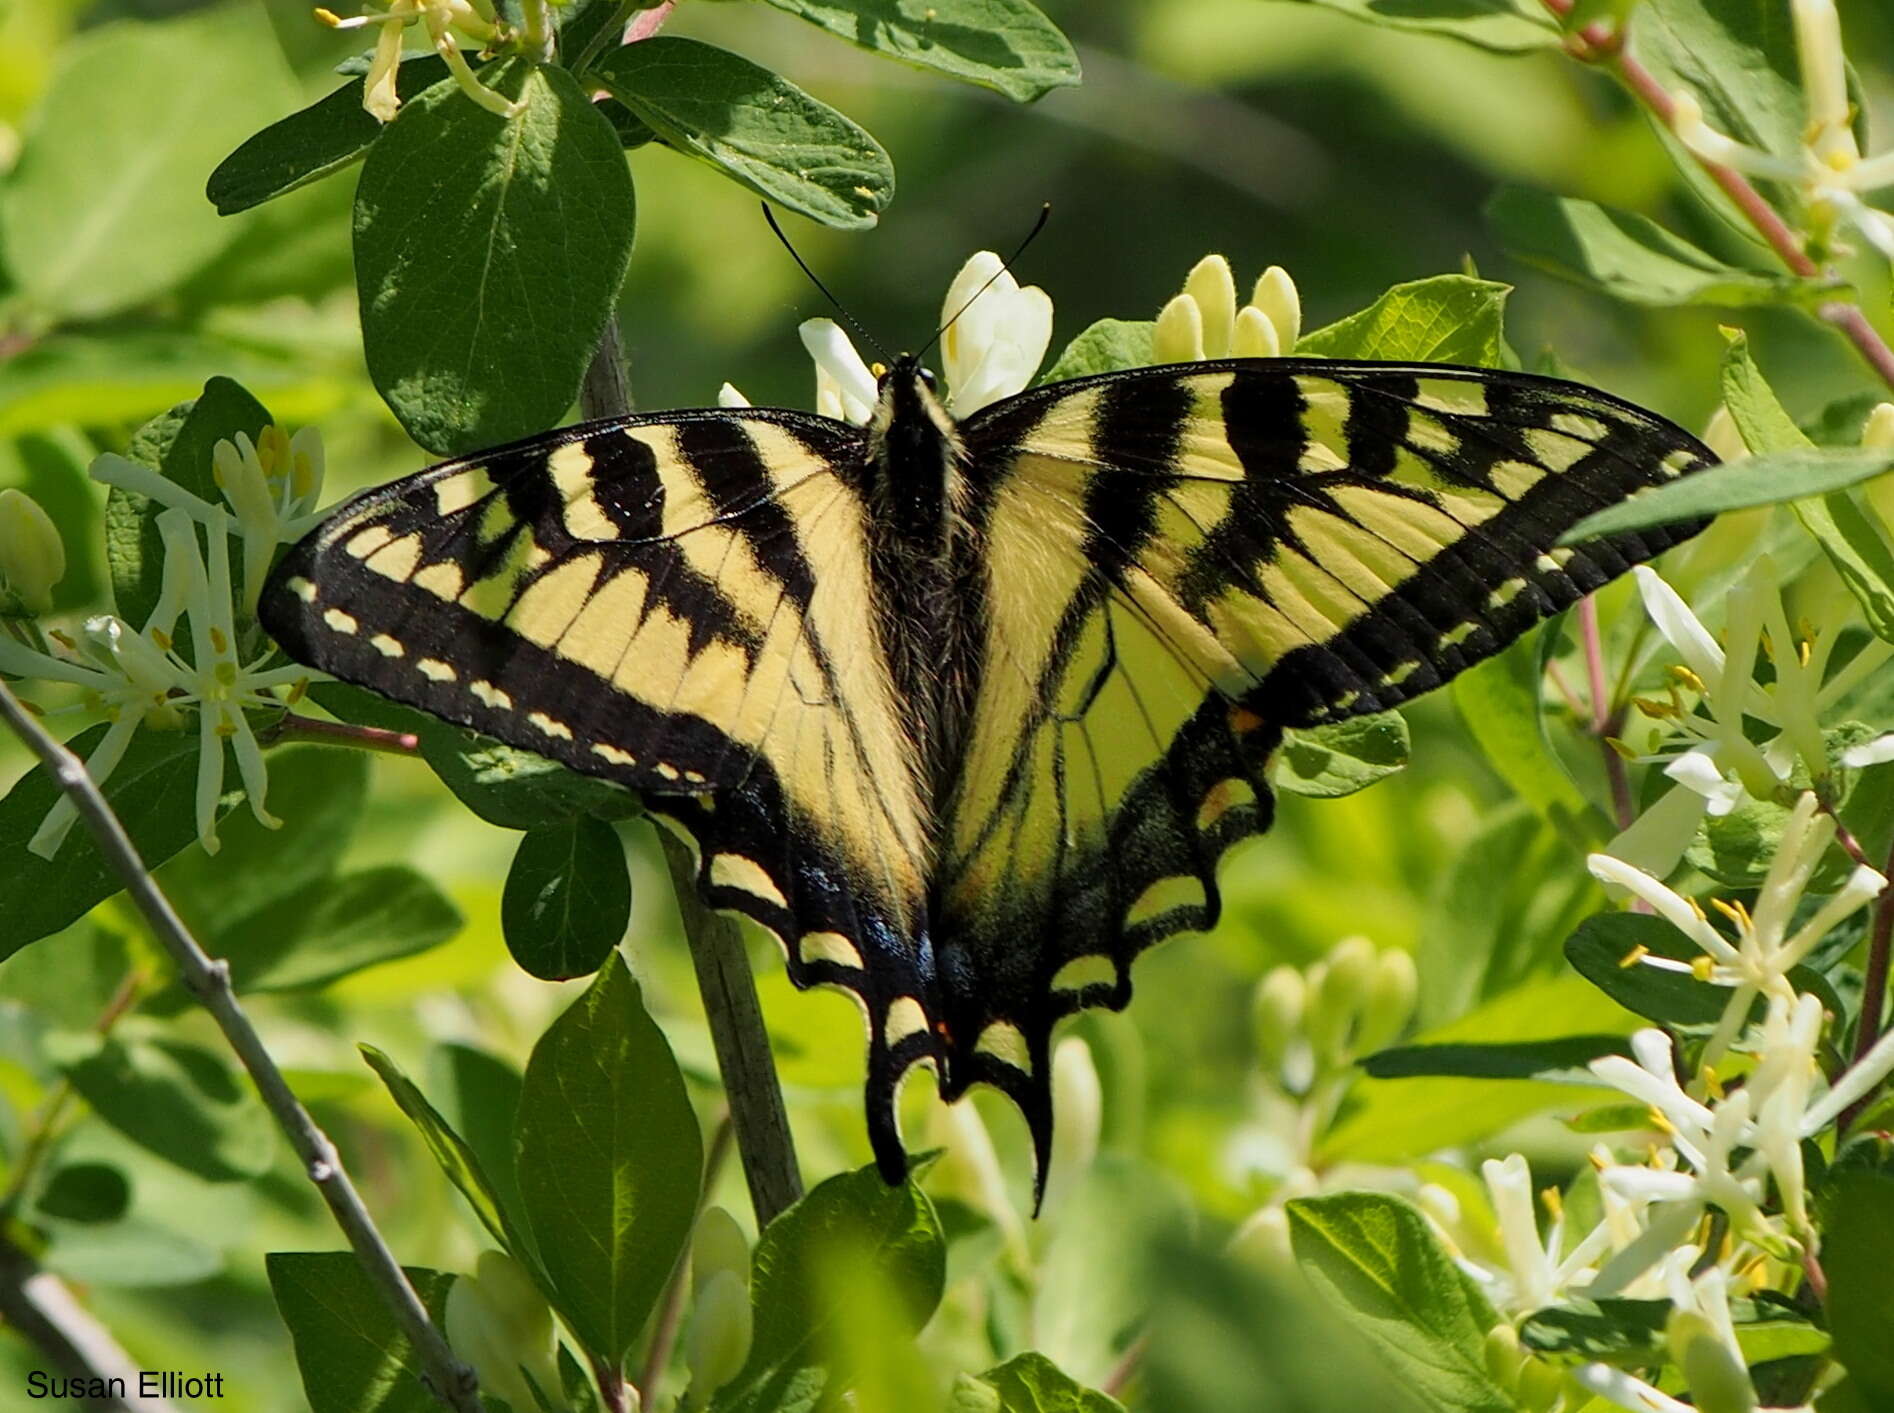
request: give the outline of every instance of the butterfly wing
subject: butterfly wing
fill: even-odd
[[[1157,367],[1051,385],[989,408],[963,424],[987,545],[984,657],[961,775],[947,804],[930,911],[943,986],[949,1094],[989,1081],[1021,1103],[1043,1157],[1050,1132],[1047,1043],[1053,1020],[1081,1006],[1126,1004],[1131,958],[1161,937],[1215,923],[1219,855],[1271,823],[1265,765],[1284,731],[1386,709],[1439,685],[1627,568],[1695,532],[1695,525],[1614,536],[1569,550],[1556,541],[1585,514],[1709,463],[1712,454],[1674,425],[1604,394],[1546,378],[1444,367],[1276,359]]]
[[[713,905],[747,914],[779,938],[798,984],[846,984],[878,1013],[919,988],[911,943],[924,894],[924,824],[911,747],[872,624],[863,505],[854,482],[865,452],[860,431],[829,419],[758,410],[638,417],[572,428],[429,470],[355,498],[287,554],[263,598],[263,624],[292,657],[405,703],[645,793],[648,810],[679,827],[697,851],[700,889]]]

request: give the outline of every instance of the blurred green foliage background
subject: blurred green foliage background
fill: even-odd
[[[666,30],[718,42],[787,75],[869,128],[894,156],[899,194],[877,231],[849,235],[787,220],[803,256],[890,350],[922,343],[934,330],[946,281],[975,248],[1010,249],[1049,201],[1053,219],[1017,269],[1054,298],[1056,349],[1097,317],[1149,318],[1206,251],[1226,253],[1244,282],[1274,263],[1293,273],[1311,328],[1362,307],[1392,283],[1465,267],[1517,284],[1508,333],[1527,363],[1548,346],[1578,375],[1699,428],[1713,409],[1724,311],[1637,309],[1561,283],[1507,258],[1481,216],[1498,184],[1516,182],[1651,213],[1715,253],[1740,257],[1746,244],[1676,189],[1675,169],[1645,121],[1607,82],[1552,51],[1511,57],[1358,24],[1310,5],[1262,0],[1045,0],[1081,52],[1086,82],[1025,107],[854,52],[763,6],[691,2]],[[1522,1035],[1625,1027],[1625,1017],[1563,970],[1557,947],[1572,917],[1596,903],[1573,851],[1508,799],[1442,696],[1411,710],[1415,759],[1405,774],[1344,801],[1287,800],[1275,828],[1225,870],[1229,912],[1215,935],[1168,944],[1140,961],[1131,1011],[1081,1019],[1104,1083],[1104,1142],[1120,1186],[1053,1214],[1032,1236],[1061,1300],[1107,1302],[1127,1282],[1118,1248],[1128,1212],[1228,1231],[1268,1192],[1268,1137],[1256,1123],[1249,997],[1270,965],[1309,962],[1352,933],[1421,955],[1424,1027],[1510,990]],[[78,318],[0,325],[0,485],[41,486],[49,463],[87,459],[219,372],[239,377],[287,423],[321,425],[335,497],[424,465],[364,375],[351,272],[348,173],[231,220],[200,199],[210,166],[253,129],[331,90],[359,40],[321,28],[300,0],[232,6],[213,43],[187,42],[147,89],[96,100],[151,109],[160,164],[118,185],[137,154],[102,149],[85,113],[65,114],[48,162],[112,198],[152,202],[152,226],[119,223],[97,244],[76,229],[73,281],[100,294]],[[519,973],[498,936],[499,892],[515,838],[468,815],[419,762],[377,759],[349,866],[405,861],[440,883],[466,917],[454,941],[310,993],[252,998],[268,1037],[335,1137],[405,1262],[468,1270],[473,1230],[352,1047],[372,1041],[418,1075],[438,1042],[465,1040],[519,1061],[569,992]],[[727,379],[757,402],[809,406],[813,380],[794,325],[827,309],[765,228],[754,199],[706,169],[654,145],[633,153],[640,226],[619,314],[640,408],[708,405]],[[214,1185],[139,1158],[133,1213],[149,1226],[146,1267],[69,1268],[98,1314],[148,1363],[210,1363],[228,1375],[230,1413],[296,1408],[301,1398],[262,1273],[261,1252],[336,1245],[314,1197],[280,1148],[277,1170],[261,1184]],[[806,1170],[816,1176],[863,1162],[860,1023],[844,996],[792,993],[774,956],[754,954]],[[49,83],[127,24],[171,25],[202,8],[183,0],[0,0],[0,171],[22,151]],[[1533,1099],[1510,1087],[1490,1104],[1464,1082],[1363,1083],[1328,1157],[1369,1162],[1490,1138]],[[715,1111],[714,1063],[657,851],[637,825],[631,960],[709,1115]],[[86,983],[70,970],[94,926],[137,931],[112,911],[0,965],[0,1150],[10,1149],[43,1094],[26,1053],[25,1013],[63,995],[80,1022]],[[1796,314],[1746,314],[1762,365],[1797,414],[1872,386],[1839,338]],[[1853,4],[1844,17],[1869,114],[1894,124],[1894,11]],[[927,1339],[942,1363],[984,1368],[996,1322],[1020,1321],[957,1288]],[[1042,1314],[1037,1346],[1084,1379],[1102,1378],[1099,1328]],[[1031,1167],[1017,1115],[978,1098],[1023,1211]],[[1476,840],[1525,830],[1531,851],[1511,879],[1466,861]],[[58,508],[69,554],[98,554],[97,503]],[[74,1133],[68,1157],[124,1158],[125,1142],[97,1124]],[[67,608],[98,599],[104,566],[77,562],[62,591]],[[946,1132],[923,1080],[908,1089],[910,1135]],[[1581,1141],[1550,1127],[1508,1141],[1576,1162]],[[19,1389],[30,1351],[0,1338],[0,1391]],[[718,1198],[744,1212],[740,1178],[727,1167]],[[1863,261],[1870,310],[1886,310],[1886,288]],[[946,1197],[963,1178],[947,1163],[927,1183]]]

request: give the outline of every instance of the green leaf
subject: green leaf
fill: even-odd
[[[1389,1366],[1423,1405],[1443,1413],[1511,1413],[1513,1402],[1487,1375],[1484,1354],[1486,1333],[1499,1321],[1495,1311],[1435,1238],[1420,1212],[1401,1199],[1374,1193],[1358,1192],[1292,1200],[1286,1205],[1292,1248],[1304,1273],[1318,1290],[1351,1316]]]
[[[1042,385],[1092,374],[1152,365],[1154,358],[1153,351],[1154,325],[1153,321],[1131,321],[1107,319],[1095,322],[1071,341],[1052,366],[1038,381]]]
[[[1296,346],[1297,356],[1445,363],[1498,368],[1503,362],[1503,313],[1511,286],[1460,275],[1445,275],[1394,286],[1366,309],[1301,337]]]
[[[1834,1353],[1867,1405],[1876,1408],[1894,1405],[1894,1341],[1889,1340],[1889,1311],[1894,1309],[1894,1181],[1874,1172],[1848,1171],[1836,1173],[1821,1205],[1827,1239],[1821,1256],[1829,1287],[1825,1307]]]
[[[1730,266],[1642,215],[1520,187],[1503,187],[1487,204],[1485,215],[1508,253],[1530,265],[1633,304],[1660,306],[1701,305],[1774,305],[1817,296],[1834,286]]]
[[[276,1251],[265,1258],[266,1270],[279,1313],[290,1333],[303,1386],[312,1413],[435,1413],[439,1406],[424,1380],[423,1367],[380,1292],[350,1252],[297,1253]],[[403,1268],[437,1326],[443,1319],[453,1275],[420,1268]]]
[[[522,836],[507,876],[501,907],[502,928],[509,951],[524,971],[543,980],[563,980],[594,973],[623,937],[631,914],[631,883],[622,845],[613,825],[577,814],[559,825],[530,830]]]
[[[1476,1080],[1430,1077],[1398,1080],[1365,1079],[1352,1093],[1350,1108],[1318,1145],[1317,1162],[1401,1162],[1490,1135],[1525,1117],[1554,1108],[1565,1112],[1595,1099],[1569,1086],[1514,1080]],[[1564,972],[1522,983],[1447,1024],[1437,1026],[1416,1037],[1416,1045],[1505,1044],[1563,1039],[1573,1034],[1629,1031],[1633,1018],[1579,976]]]
[[[309,698],[340,719],[355,724],[412,733],[418,737],[422,756],[456,797],[480,818],[499,827],[520,830],[559,826],[580,812],[608,820],[630,818],[639,812],[638,796],[608,782],[583,776],[543,757],[521,751],[354,687],[338,683],[318,683],[309,690]]]
[[[1667,1361],[1666,1326],[1672,1307],[1668,1300],[1609,1299],[1575,1300],[1534,1312],[1519,1328],[1522,1346],[1541,1353],[1623,1364],[1660,1365]],[[1747,1363],[1819,1353],[1830,1343],[1823,1331],[1779,1305],[1740,1298],[1729,1302],[1738,1343]]]
[[[45,768],[36,767],[18,780],[0,803],[0,957],[9,956],[27,944],[68,927],[98,903],[122,890],[118,873],[107,864],[84,824],[77,822],[50,861],[28,852],[26,846],[61,793]],[[190,806],[197,770],[198,742],[196,733],[139,730],[102,789],[148,867],[155,867],[195,841],[196,833]],[[96,748],[109,728],[102,723],[79,734],[66,744],[83,758]]]
[[[384,125],[362,107],[363,83],[356,79],[310,105],[252,135],[218,164],[207,182],[206,195],[221,215],[247,210],[342,169],[361,158],[384,131]],[[404,58],[397,72],[396,93],[404,105],[449,75],[445,61],[435,54]]]
[[[1574,969],[1623,1006],[1648,1019],[1677,1026],[1715,1025],[1729,999],[1730,990],[1696,978],[1690,973],[1628,961],[1642,950],[1661,958],[1687,961],[1703,954],[1685,936],[1664,920],[1650,915],[1610,912],[1588,917],[1564,944],[1564,953]]]
[[[762,1233],[752,1257],[753,1342],[743,1369],[712,1399],[712,1413],[765,1413],[832,1402],[849,1381],[851,1369],[838,1350],[838,1327],[859,1316],[850,1306],[862,1296],[837,1277],[851,1277],[869,1283],[885,1333],[909,1338],[927,1322],[945,1289],[946,1250],[937,1215],[913,1178],[890,1188],[871,1166],[828,1178],[776,1218]]]
[[[1531,1042],[1491,1043],[1418,1044],[1384,1049],[1360,1061],[1365,1072],[1375,1079],[1404,1079],[1432,1076],[1506,1080],[1529,1080],[1590,1086],[1598,1083],[1586,1067],[1590,1061],[1607,1055],[1628,1053],[1627,1041],[1621,1034],[1571,1036]]]
[[[67,1032],[48,1038],[48,1053],[98,1116],[145,1149],[211,1182],[231,1182],[257,1176],[268,1168],[274,1152],[275,1132],[270,1116],[235,1069],[216,1052],[168,1038],[145,1039]]]
[[[1123,1413],[1123,1405],[1108,1395],[1078,1384],[1042,1354],[1027,1351],[976,1377],[962,1374],[958,1381],[947,1413]]]
[[[1528,0],[1401,0],[1401,4],[1383,0],[1309,0],[1317,5],[1382,27],[1448,37],[1487,50],[1510,53],[1557,46],[1561,40],[1559,28],[1544,9]]]
[[[32,1012],[35,1020],[53,1029],[81,1030],[94,1026],[112,1004],[132,967],[126,938],[88,917],[63,932],[46,946],[21,949],[0,964],[0,997]]]
[[[255,441],[271,419],[270,411],[234,380],[219,376],[206,381],[201,395],[146,423],[133,437],[126,456],[160,472],[166,479],[213,505],[227,504],[213,477],[213,450],[218,440],[233,440],[240,431]],[[155,520],[164,507],[141,495],[112,486],[107,493],[105,516],[106,554],[117,614],[135,628],[144,628],[161,592],[164,548]]]
[[[485,1187],[505,1219],[503,1226],[531,1253],[531,1260],[521,1258],[523,1264],[536,1269],[538,1262],[519,1189],[515,1152],[515,1138],[522,1083],[521,1073],[502,1058],[468,1045],[448,1043],[432,1048],[427,1061],[428,1091],[438,1103],[438,1117],[460,1141],[485,1176]]]
[[[374,1046],[363,1044],[357,1047],[388,1090],[401,1112],[413,1123],[443,1173],[461,1193],[481,1223],[509,1254],[531,1269],[527,1245],[511,1219],[478,1156],[392,1059]]]
[[[1080,82],[1080,66],[1070,43],[1052,21],[1026,0],[767,0],[772,4],[865,49],[950,77],[985,86],[1021,102],[1032,101],[1051,89]]]
[[[831,226],[856,229],[872,226],[893,195],[894,172],[888,155],[865,130],[787,80],[728,51],[693,40],[661,35],[607,54],[589,73],[675,149],[704,161],[761,196]]]
[[[428,878],[405,866],[390,865],[314,881],[217,930],[214,947],[230,961],[234,983],[241,992],[280,991],[318,987],[365,968],[432,948],[456,936],[464,922],[459,910]]]
[[[35,1200],[35,1210],[44,1217],[89,1224],[114,1222],[123,1217],[130,1203],[131,1189],[123,1170],[111,1164],[98,1162],[81,1162],[62,1165],[53,1171]]]
[[[1488,761],[1515,792],[1549,822],[1561,827],[1581,825],[1592,815],[1591,806],[1573,782],[1547,736],[1542,712],[1543,648],[1546,634],[1556,632],[1556,624],[1539,628],[1504,651],[1475,665],[1452,680],[1453,703]]]
[[[0,189],[0,238],[19,297],[44,320],[95,318],[144,302],[164,292],[215,256],[239,232],[216,219],[200,197],[204,177],[222,153],[295,100],[295,91],[266,15],[254,6],[226,7],[167,22],[107,24],[78,35],[62,51],[60,67],[23,134],[18,159]]]
[[[1840,449],[1802,447],[1745,458],[1709,468],[1661,486],[1641,491],[1625,502],[1586,517],[1562,538],[1560,544],[1575,544],[1602,535],[1695,519],[1728,511],[1789,502],[1851,487],[1894,468],[1894,450]]]
[[[1843,489],[1816,495],[1812,486],[1807,498],[1790,502],[1795,515],[1821,546],[1837,573],[1862,606],[1869,627],[1884,640],[1894,641],[1894,546]],[[1745,333],[1724,329],[1727,345],[1722,372],[1723,397],[1751,453],[1806,451],[1810,441],[1788,415],[1749,354]]]
[[[219,831],[220,848],[214,856],[191,849],[162,869],[158,880],[191,929],[202,939],[231,930],[231,925],[275,901],[333,875],[366,809],[370,769],[368,753],[326,746],[294,745],[268,752],[269,794],[283,820],[281,828],[268,829],[248,810],[235,811]]]
[[[1272,762],[1271,783],[1281,790],[1311,798],[1334,798],[1352,794],[1404,769],[1409,760],[1410,740],[1405,719],[1395,710],[1305,729],[1286,729],[1282,746]]]
[[[703,1155],[700,1132],[669,1044],[643,1007],[638,985],[615,953],[586,992],[540,1037],[527,1066],[521,1096],[516,1163],[521,1197],[551,1290],[579,1341],[595,1355],[617,1366],[637,1338],[691,1232],[699,1196]]]
[[[1800,153],[1807,112],[1800,84],[1792,27],[1777,0],[1644,0],[1630,29],[1632,52],[1666,91],[1694,93],[1710,127],[1749,146],[1789,157]],[[1753,228],[1662,123],[1654,120],[1653,125],[1672,154],[1679,174],[1743,236],[1754,240]],[[1767,200],[1779,210],[1796,210],[1795,191],[1767,179],[1755,180]]]
[[[407,104],[369,151],[356,190],[354,242],[366,359],[375,386],[414,440],[444,456],[541,432],[567,414],[620,288],[633,240],[633,190],[617,135],[569,72],[507,59],[483,72],[482,81],[523,107],[514,118],[501,118],[471,102],[451,81],[435,85]]]

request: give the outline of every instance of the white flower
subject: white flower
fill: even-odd
[[[94,781],[102,784],[122,759],[139,725],[177,730],[187,709],[196,709],[201,737],[194,819],[205,851],[217,851],[216,808],[223,789],[226,741],[230,742],[254,816],[268,828],[281,824],[266,810],[267,768],[245,709],[280,710],[284,705],[273,689],[305,681],[310,673],[300,666],[269,666],[275,650],[267,646],[248,662],[243,657],[234,626],[226,511],[215,506],[209,527],[208,565],[190,515],[178,507],[164,511],[156,521],[166,549],[160,597],[142,633],[110,614],[87,620],[80,644],[55,634],[70,656],[58,656],[0,638],[0,671],[83,687],[83,706],[104,714],[111,725],[86,763]],[[69,799],[61,796],[29,842],[29,850],[48,859],[56,853],[77,816]],[[180,617],[188,619],[192,650],[190,662],[175,650],[174,637]]]
[[[1824,684],[1837,631],[1792,630],[1782,601],[1775,565],[1764,555],[1727,594],[1725,645],[1720,645],[1682,598],[1651,569],[1640,565],[1633,573],[1648,616],[1684,662],[1670,670],[1673,680],[1668,699],[1638,698],[1636,705],[1647,716],[1668,725],[1687,746],[1679,753],[1637,757],[1644,762],[1665,762],[1665,774],[1698,797],[1711,815],[1727,814],[1745,799],[1772,800],[1788,786],[1796,756],[1815,779],[1829,775],[1820,714],[1888,660],[1894,646],[1874,638]],[[1894,744],[1886,737],[1853,748],[1841,762],[1852,767],[1894,757]],[[1778,727],[1776,736],[1760,745],[1748,739],[1748,719]],[[1758,659],[1767,653],[1774,677],[1767,686],[1754,680]],[[1666,837],[1688,838],[1677,830],[1666,830]],[[1685,691],[1698,699],[1695,707],[1685,702]]]
[[[93,480],[136,493],[183,512],[204,526],[219,522],[243,538],[244,610],[252,613],[277,545],[298,541],[323,518],[315,509],[323,487],[325,457],[318,429],[305,426],[292,436],[276,423],[263,427],[257,444],[240,431],[234,440],[219,440],[213,449],[213,478],[228,504],[230,514],[145,464],[109,452],[96,457],[89,471]]]
[[[1799,191],[1815,235],[1823,237],[1839,223],[1851,224],[1884,255],[1894,260],[1894,218],[1865,204],[1861,194],[1894,183],[1894,151],[1864,160],[1855,141],[1838,16],[1833,0],[1792,0],[1792,12],[1809,120],[1800,150],[1791,156],[1765,152],[1744,145],[1708,127],[1696,97],[1687,93],[1673,95],[1672,129],[1681,142],[1702,159],[1752,175],[1792,184]]]
[[[1795,992],[1788,974],[1835,925],[1879,895],[1888,880],[1870,868],[1858,866],[1835,894],[1791,932],[1791,924],[1809,882],[1836,830],[1832,817],[1821,813],[1815,795],[1803,792],[1785,823],[1781,842],[1758,893],[1754,914],[1738,905],[1716,904],[1738,931],[1734,944],[1710,924],[1700,908],[1652,875],[1607,854],[1591,854],[1587,864],[1594,877],[1633,893],[1702,949],[1706,958],[1698,966],[1652,955],[1639,958],[1640,964],[1666,969],[1692,971],[1711,983],[1732,988],[1724,1012],[1703,1053],[1702,1066],[1713,1069],[1737,1037],[1757,995],[1793,999]]]
[[[1154,335],[1154,361],[1161,364],[1238,357],[1277,357],[1291,353],[1300,334],[1301,312],[1297,287],[1281,266],[1271,266],[1255,284],[1249,304],[1238,310],[1233,272],[1225,256],[1214,254],[1204,257],[1188,274],[1183,292],[1171,299],[1158,314]]]
[[[1052,301],[1040,287],[1021,287],[994,253],[982,250],[970,258],[956,275],[943,302],[943,404],[959,419],[1027,388],[1042,363],[1052,332]],[[816,411],[860,426],[868,421],[878,401],[878,377],[834,320],[816,317],[799,325],[799,334],[816,367]],[[747,396],[727,382],[719,389],[718,404],[725,407],[751,406]]]
[[[1038,286],[1021,287],[993,251],[979,251],[968,260],[952,282],[943,302],[941,343],[946,406],[962,419],[980,408],[1025,390],[1044,358],[1052,333],[1053,309],[1050,297]]]
[[[315,17],[332,28],[345,30],[379,26],[374,53],[364,83],[363,108],[384,124],[394,118],[400,106],[396,85],[405,28],[419,21],[425,25],[431,42],[463,92],[482,107],[502,117],[513,117],[521,107],[481,84],[460,50],[459,30],[482,45],[492,44],[499,36],[489,17],[467,0],[389,0],[384,11],[343,18],[318,7]]]
[[[474,1367],[484,1391],[503,1397],[514,1410],[530,1410],[539,1406],[530,1389],[534,1385],[550,1397],[560,1389],[556,1358],[557,1347],[551,1310],[528,1273],[503,1252],[488,1250],[479,1253],[474,1274],[459,1275],[449,1289],[443,1324],[454,1352]]]

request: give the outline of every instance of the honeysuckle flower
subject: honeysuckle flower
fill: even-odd
[[[1855,868],[1838,891],[1791,931],[1791,926],[1809,882],[1835,832],[1834,818],[1821,812],[1815,795],[1805,791],[1797,800],[1784,825],[1782,839],[1758,893],[1753,913],[1739,905],[1716,903],[1738,932],[1734,943],[1712,925],[1699,907],[1652,875],[1607,854],[1592,854],[1586,862],[1594,877],[1634,894],[1701,948],[1705,956],[1693,964],[1650,955],[1637,959],[1640,965],[1693,972],[1703,980],[1732,989],[1722,1015],[1703,1051],[1702,1066],[1713,1069],[1737,1037],[1757,996],[1793,1000],[1795,992],[1789,973],[1835,925],[1879,895],[1888,880],[1866,865]]]
[[[383,123],[392,120],[401,106],[396,89],[405,29],[418,22],[424,26],[434,49],[441,56],[461,90],[480,106],[502,117],[512,117],[521,107],[482,84],[460,50],[460,33],[487,47],[499,37],[489,12],[468,0],[388,0],[384,9],[342,19],[327,9],[316,9],[316,18],[333,28],[347,30],[378,26],[375,48],[364,83],[363,108]]]
[[[264,427],[255,443],[242,431],[233,440],[219,440],[213,449],[213,479],[226,500],[229,513],[151,467],[110,452],[93,461],[89,474],[96,481],[137,493],[184,513],[206,527],[218,522],[243,540],[244,589],[243,608],[252,613],[276,547],[299,540],[323,518],[316,508],[324,481],[325,457],[319,432],[315,427],[300,428],[293,436],[276,423]]]
[[[244,588],[243,607],[252,613],[277,546],[298,540],[322,518],[314,512],[324,479],[324,455],[319,433],[315,427],[303,427],[292,437],[274,423],[262,429],[259,446],[241,431],[234,440],[218,440],[213,450],[213,477],[230,504],[243,544]]]
[[[961,419],[985,406],[1026,390],[1043,360],[1052,330],[1052,303],[1037,286],[1021,287],[991,251],[981,251],[972,256],[956,275],[943,302],[942,403]],[[878,395],[877,376],[834,320],[815,317],[800,324],[798,333],[816,368],[816,411],[861,426],[871,417]],[[725,407],[750,406],[747,396],[727,382],[719,389],[718,404]]]
[[[503,1398],[515,1411],[539,1408],[528,1381],[548,1397],[556,1397],[562,1387],[557,1372],[555,1335],[551,1310],[525,1270],[503,1252],[488,1250],[479,1253],[474,1274],[458,1276],[449,1290],[444,1315],[445,1332],[453,1351],[475,1368],[482,1390]]]
[[[1030,384],[1044,358],[1052,333],[1053,309],[1050,297],[1039,286],[1020,286],[995,253],[981,250],[968,260],[953,280],[943,301],[941,350],[947,407],[962,419],[984,406],[1021,392]]]
[[[1806,1404],[1794,1409],[1760,1409],[1729,1309],[1729,1279],[1723,1270],[1714,1266],[1693,1279],[1679,1269],[1668,1283],[1672,1309],[1665,1331],[1671,1361],[1683,1375],[1692,1397],[1689,1403],[1674,1399],[1626,1372],[1598,1362],[1582,1366],[1572,1373],[1584,1389],[1634,1413],[1806,1413]]]
[[[0,580],[14,602],[0,606],[0,613],[16,609],[29,616],[50,612],[52,588],[65,576],[66,562],[63,542],[51,518],[35,499],[16,488],[0,489]]]
[[[1250,302],[1238,310],[1234,277],[1228,260],[1218,253],[1204,257],[1188,274],[1183,291],[1165,304],[1155,323],[1153,359],[1157,364],[1237,357],[1273,357],[1291,354],[1301,331],[1300,296],[1293,281],[1281,266],[1271,266],[1255,283]]]
[[[1709,814],[1727,814],[1746,798],[1774,799],[1786,788],[1796,756],[1816,780],[1831,771],[1821,725],[1821,712],[1888,660],[1894,646],[1873,638],[1844,668],[1824,683],[1829,658],[1838,636],[1834,631],[1792,630],[1781,597],[1776,566],[1764,555],[1727,594],[1725,642],[1720,644],[1678,594],[1651,569],[1640,565],[1633,573],[1648,616],[1684,662],[1671,670],[1673,682],[1667,699],[1639,698],[1636,704],[1645,715],[1670,727],[1687,747],[1675,755],[1660,754],[1639,759],[1666,762],[1665,774],[1702,798]],[[1760,745],[1748,739],[1746,718],[1778,727],[1777,736]],[[1766,686],[1754,680],[1758,659],[1767,654],[1775,679]],[[1686,704],[1685,692],[1696,698],[1700,711]]]
[[[1894,260],[1894,217],[1866,205],[1861,195],[1894,182],[1894,150],[1864,160],[1854,137],[1839,19],[1833,0],[1792,0],[1791,8],[1808,117],[1800,150],[1793,155],[1765,152],[1736,141],[1708,126],[1697,98],[1688,93],[1674,94],[1671,126],[1679,141],[1704,160],[1794,186],[1803,202],[1813,235],[1824,241],[1838,224],[1851,225],[1884,255]]]
[[[281,824],[266,809],[267,767],[245,711],[283,709],[275,689],[307,681],[308,670],[296,665],[271,666],[275,649],[268,647],[246,662],[234,626],[225,510],[215,506],[210,526],[208,562],[189,513],[173,507],[157,517],[165,553],[160,598],[142,632],[108,614],[87,620],[79,643],[55,634],[53,640],[70,651],[63,657],[0,638],[0,672],[82,687],[80,708],[101,712],[111,724],[86,763],[95,782],[103,783],[122,759],[139,725],[179,729],[186,710],[196,709],[201,737],[194,807],[198,836],[207,853],[217,851],[216,807],[223,791],[226,741],[231,745],[254,817],[268,828]],[[59,849],[77,816],[73,805],[62,795],[28,843],[29,850],[49,859]],[[188,620],[193,652],[189,662],[174,648],[180,617]]]

